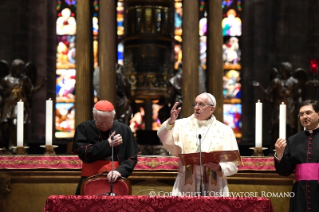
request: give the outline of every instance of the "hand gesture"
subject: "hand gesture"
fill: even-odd
[[[179,103],[177,101],[172,108],[170,112],[170,116],[169,123],[170,125],[174,124],[174,123],[178,116],[181,110],[181,108],[180,106],[177,110],[176,108]]]
[[[278,138],[275,144],[276,154],[279,159],[282,157],[286,146],[287,146],[287,144],[286,140],[282,138]]]
[[[120,134],[115,135],[116,132],[115,131],[109,136],[108,141],[110,146],[112,146],[112,140],[113,142],[113,147],[115,147],[123,143],[123,140]]]

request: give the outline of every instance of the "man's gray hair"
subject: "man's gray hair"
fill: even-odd
[[[215,97],[211,94],[206,92],[203,93],[206,94],[209,98],[209,103],[214,106],[216,106],[216,101]]]
[[[94,117],[99,113],[104,113],[102,114],[107,113],[109,113],[113,115],[114,118],[116,113],[115,110],[110,111],[110,112],[105,111],[101,111],[97,110],[94,106],[92,110],[93,116]]]

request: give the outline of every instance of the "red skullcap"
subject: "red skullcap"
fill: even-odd
[[[100,111],[110,112],[114,110],[114,107],[112,103],[106,100],[101,100],[97,102],[94,106],[94,108]]]

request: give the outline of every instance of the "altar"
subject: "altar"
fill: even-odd
[[[190,212],[197,211],[228,211],[245,212],[249,211],[268,212],[273,212],[273,208],[269,199],[265,198],[257,198],[215,197],[183,197],[161,196],[163,197],[155,196],[83,196],[69,195],[67,196],[57,195],[55,196],[50,196],[47,200],[43,212],[59,212],[65,210],[65,208],[72,208],[72,211],[82,212],[95,211],[159,211],[163,212],[176,211]]]
[[[29,155],[27,156],[0,156],[0,211],[21,212],[42,211],[46,201],[51,195],[74,195],[80,176],[82,163],[77,156],[70,155],[52,156],[37,156]],[[288,211],[290,197],[277,197],[280,192],[288,193],[292,190],[292,186],[294,181],[294,175],[287,177],[279,176],[275,171],[273,157],[242,157],[242,163],[240,163],[238,173],[227,178],[229,185],[229,190],[239,197],[245,197],[246,194],[253,193],[258,197],[263,198],[268,198],[271,202],[275,211]],[[171,191],[177,174],[178,164],[178,158],[167,156],[140,156],[138,163],[129,179],[132,185],[132,194],[135,196],[150,196],[150,194],[158,194]]]

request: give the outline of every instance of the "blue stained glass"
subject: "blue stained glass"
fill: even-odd
[[[233,2],[233,0],[223,0],[222,3],[222,8],[224,8],[226,6],[230,6]]]
[[[65,0],[65,2],[69,5],[76,5],[76,0]]]

